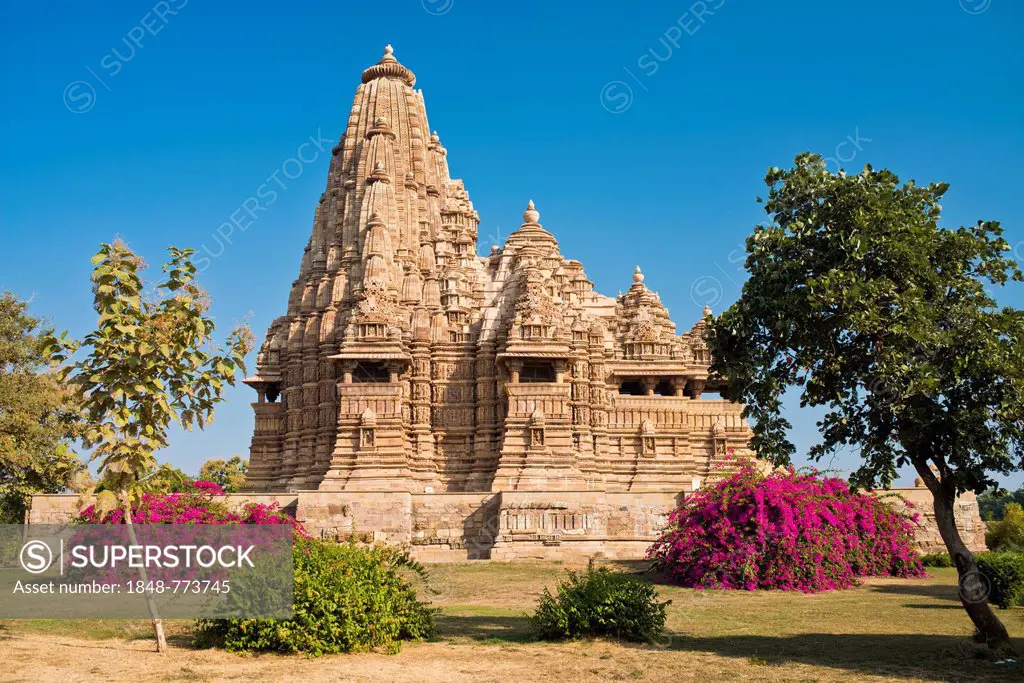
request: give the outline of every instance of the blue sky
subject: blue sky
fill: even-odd
[[[884,166],[919,182],[948,181],[944,220],[949,226],[1000,219],[1019,256],[1024,259],[1024,220],[1019,187],[1024,150],[1023,3],[1007,0],[832,1],[532,2],[496,3],[465,0],[398,0],[390,3],[155,0],[111,2],[0,2],[3,162],[0,166],[1,287],[32,299],[32,311],[79,336],[94,322],[88,285],[89,259],[100,243],[120,235],[156,267],[171,244],[219,253],[202,275],[222,331],[246,320],[261,339],[268,323],[283,310],[325,181],[328,155],[284,169],[289,177],[273,205],[223,247],[212,235],[308,138],[339,138],[362,69],[378,60],[386,42],[418,77],[431,121],[448,149],[452,175],[464,178],[479,213],[482,252],[517,228],[526,199],[532,198],[567,257],[581,259],[598,289],[609,295],[628,288],[633,266],[639,263],[683,330],[696,321],[705,302],[719,312],[740,294],[743,239],[764,216],[756,202],[767,167],[788,165],[801,150],[818,151],[836,167]],[[206,434],[177,434],[161,458],[192,472],[207,458],[248,452],[252,391],[243,386],[231,391]],[[795,441],[804,449],[815,437],[813,413],[793,411]],[[1024,288],[999,292],[1002,302],[1024,307]],[[831,464],[848,468],[855,456],[844,453]]]

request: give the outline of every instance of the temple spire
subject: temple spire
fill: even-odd
[[[379,78],[395,78],[403,80],[410,86],[415,86],[415,76],[412,71],[398,62],[394,55],[394,51],[391,45],[389,44],[384,47],[384,54],[378,63],[364,70],[362,76],[362,82],[367,83]]]

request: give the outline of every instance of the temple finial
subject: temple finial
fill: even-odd
[[[706,304],[705,305],[703,309],[703,317],[706,318],[712,315],[712,310],[710,306]]]
[[[378,78],[397,78],[402,80],[410,86],[415,85],[415,76],[409,69],[398,63],[393,53],[394,51],[392,46],[389,44],[384,47],[384,53],[378,63],[364,70],[362,80],[364,84]]]
[[[527,209],[523,214],[524,223],[529,224],[538,224],[539,218],[539,212],[535,208],[533,200],[532,199],[528,201]]]
[[[644,280],[644,276],[639,265],[637,265],[634,270],[633,279],[634,283],[641,284]]]

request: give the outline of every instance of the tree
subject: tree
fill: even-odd
[[[1024,312],[998,306],[984,287],[1022,279],[997,222],[984,222],[954,230],[939,228],[940,199],[949,187],[943,183],[920,187],[886,170],[865,169],[857,175],[829,173],[819,155],[802,154],[791,170],[770,169],[765,179],[770,192],[764,208],[774,220],[756,228],[746,242],[748,279],[739,300],[717,319],[709,321],[709,342],[714,358],[712,373],[730,380],[730,397],[746,403],[745,415],[755,420],[752,448],[776,464],[787,464],[795,448],[786,437],[790,424],[782,415],[782,394],[788,387],[799,387],[801,406],[823,406],[828,410],[819,424],[822,440],[809,451],[814,460],[843,446],[857,447],[862,462],[850,481],[861,487],[890,486],[898,467],[911,463],[932,494],[938,529],[963,581],[977,579],[977,563],[959,535],[952,512],[956,496],[965,491],[981,492],[994,483],[992,475],[1020,469],[1024,432]],[[977,636],[994,648],[1010,648],[1006,629],[984,601],[975,602],[961,590],[961,602],[977,628]]]
[[[994,487],[989,489],[978,497],[979,508],[982,519],[986,521],[997,521],[1003,519],[1006,506],[1011,503],[1016,503],[1024,506],[1024,486],[1012,492],[1006,491]]]
[[[188,490],[194,481],[190,476],[179,468],[165,464],[156,467],[148,472],[144,477],[140,479],[137,487],[139,492],[152,493],[173,493]],[[94,493],[101,493],[108,490],[117,493],[118,478],[108,476],[101,479],[94,487]]]
[[[198,478],[200,480],[213,482],[217,484],[227,493],[233,493],[239,491],[244,484],[249,461],[237,455],[227,460],[217,458],[206,461],[201,467]]]
[[[223,346],[213,345],[214,321],[207,316],[210,300],[196,281],[191,249],[169,248],[170,260],[163,267],[164,277],[152,299],[143,298],[142,261],[121,241],[103,245],[92,260],[94,307],[99,316],[96,329],[85,336],[81,345],[62,336],[49,338],[55,358],[69,362],[64,371],[77,388],[85,422],[83,439],[92,451],[106,490],[96,496],[99,508],[122,505],[130,541],[136,543],[130,505],[160,474],[154,453],[168,445],[168,430],[175,421],[186,429],[202,428],[213,420],[215,405],[221,401],[225,384],[234,385],[236,369],[244,369],[244,356],[252,347],[252,334],[244,325],[231,332]],[[166,651],[163,628],[151,594],[145,596],[156,634],[158,651]],[[89,351],[82,360],[72,360],[79,346]],[[146,571],[140,568],[140,578],[147,583]]]
[[[83,470],[83,464],[70,448],[76,427],[72,393],[62,385],[54,371],[54,360],[46,347],[45,339],[52,331],[42,327],[38,319],[28,314],[28,304],[6,291],[0,298],[0,523],[22,523],[30,496],[34,493],[59,493],[71,488],[77,474]]]
[[[1000,520],[989,522],[986,537],[986,544],[989,549],[995,551],[1010,551],[1024,554],[1024,509],[1019,503],[1011,502],[1006,504],[1004,514]]]

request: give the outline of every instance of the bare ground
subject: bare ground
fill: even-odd
[[[660,594],[671,601],[666,639],[656,644],[642,646],[604,641],[547,644],[531,640],[527,616],[543,586],[553,584],[564,567],[554,563],[474,563],[432,568],[434,593],[427,593],[442,610],[435,641],[407,644],[399,655],[361,654],[317,658],[273,655],[250,656],[190,648],[190,623],[169,623],[173,650],[165,655],[155,654],[147,622],[85,621],[0,621],[0,679],[16,681],[217,681],[240,680],[306,681],[500,681],[522,683],[545,680],[584,681],[794,680],[857,681],[1024,680],[1024,664],[996,663],[969,643],[970,625],[956,598],[954,571],[935,569],[933,577],[917,580],[873,580],[856,589],[819,595],[694,591],[659,585]],[[1024,653],[1024,608],[999,612]]]

